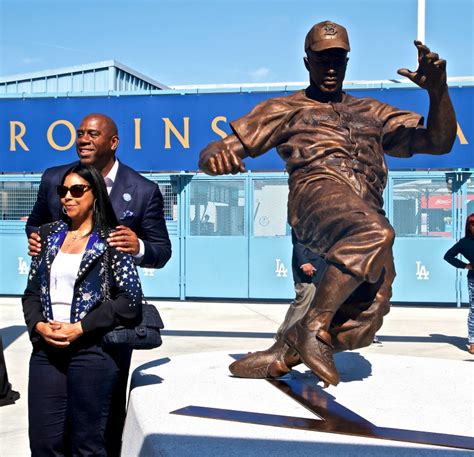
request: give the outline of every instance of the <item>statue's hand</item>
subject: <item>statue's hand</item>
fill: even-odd
[[[411,71],[405,68],[399,69],[397,73],[405,77],[406,77],[419,86],[428,91],[435,91],[444,90],[447,82],[446,69],[446,61],[439,58],[438,54],[430,51],[428,47],[419,41],[415,41],[414,43],[418,51],[418,67],[416,71]]]
[[[216,141],[211,143],[200,152],[199,168],[206,173],[210,175],[237,174],[237,173],[246,171],[245,166],[240,156],[224,141]]]

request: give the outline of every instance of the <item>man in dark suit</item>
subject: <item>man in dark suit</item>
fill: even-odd
[[[262,378],[273,377],[283,371],[287,371],[301,362],[298,355],[294,352],[287,353],[283,336],[288,329],[305,315],[315,295],[317,281],[319,281],[325,269],[325,263],[321,256],[314,253],[299,242],[292,229],[292,242],[293,246],[292,259],[292,269],[295,292],[295,298],[291,303],[284,320],[278,329],[275,338],[275,343],[267,350],[250,353],[230,365],[229,369],[234,376],[246,378]]]
[[[321,256],[314,253],[299,242],[292,229],[292,242],[293,246],[292,259],[292,269],[295,292],[295,297],[290,306],[286,314],[284,321],[279,328],[276,335],[278,340],[283,335],[285,331],[304,316],[315,295],[316,285],[324,270],[324,261]]]
[[[138,266],[152,268],[162,268],[171,257],[171,245],[164,217],[163,198],[158,185],[145,178],[135,171],[117,160],[115,154],[120,140],[115,122],[109,117],[102,114],[89,114],[81,122],[77,131],[76,150],[82,164],[91,165],[98,169],[104,178],[119,224],[107,240],[109,244],[120,251],[132,254]],[[37,232],[40,225],[57,220],[61,210],[60,201],[56,191],[56,185],[60,183],[64,174],[74,163],[50,168],[43,173],[36,202],[26,224],[30,255],[38,255],[41,249],[41,240]],[[109,416],[111,420],[108,426],[106,439],[109,456],[118,456],[120,452],[121,436],[125,417],[126,391],[132,350],[121,350],[121,366],[123,375],[117,384]]]
[[[98,169],[104,177],[113,207],[120,224],[110,238],[110,245],[116,247],[119,251],[131,253],[134,257],[137,265],[150,268],[162,268],[171,256],[171,245],[164,217],[163,198],[158,185],[145,178],[135,171],[117,160],[115,155],[119,142],[117,127],[112,119],[102,114],[90,114],[83,119],[77,132],[76,148],[81,163],[92,165]],[[39,253],[41,247],[37,230],[40,225],[57,220],[61,211],[60,202],[55,190],[65,172],[73,163],[47,169],[43,174],[40,185],[36,202],[26,224],[26,231],[29,238],[30,256]]]

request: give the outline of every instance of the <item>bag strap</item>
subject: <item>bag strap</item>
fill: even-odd
[[[107,245],[104,253],[102,257],[102,264],[100,274],[101,272],[102,288],[103,296],[104,300],[108,300],[112,299],[111,295],[110,278],[109,273],[112,266],[111,263],[111,256],[110,247]],[[148,304],[148,303],[143,293],[143,288],[142,290],[142,304]]]
[[[110,249],[107,245],[105,251],[102,257],[102,261],[100,273],[102,282],[101,286],[104,300],[111,300],[111,292],[109,270],[110,272],[111,266]]]
[[[40,236],[41,240],[41,250],[38,258],[41,262],[42,261],[46,254],[46,252],[47,240],[52,231],[52,225],[51,223],[47,223],[40,226],[38,232]]]

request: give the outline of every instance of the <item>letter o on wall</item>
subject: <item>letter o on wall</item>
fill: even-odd
[[[51,147],[57,150],[62,151],[69,149],[75,142],[76,138],[76,134],[75,129],[71,122],[64,120],[57,120],[50,125],[47,131],[47,140]],[[71,136],[70,141],[65,146],[61,146],[56,143],[53,138],[53,132],[56,126],[61,124],[64,125],[69,129]]]

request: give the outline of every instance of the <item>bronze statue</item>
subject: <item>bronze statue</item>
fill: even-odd
[[[250,353],[229,367],[234,376],[253,378],[277,377],[289,372],[292,367],[303,362],[326,384],[338,385],[339,375],[333,361],[333,352],[364,347],[371,343],[390,305],[391,285],[395,276],[392,249],[394,231],[384,214],[382,193],[386,183],[387,171],[383,153],[399,157],[409,157],[416,153],[443,154],[451,150],[456,134],[455,113],[448,93],[445,61],[419,41],[414,41],[418,54],[418,70],[399,69],[398,73],[406,77],[428,92],[430,103],[426,129],[420,115],[385,104],[370,98],[357,98],[345,93],[342,89],[350,48],[346,29],[330,20],[313,25],[306,37],[304,63],[310,78],[309,87],[285,97],[269,99],[257,105],[250,113],[231,123],[233,133],[224,139],[210,143],[200,154],[200,169],[211,175],[245,172],[242,158],[259,156],[274,147],[285,161],[289,177],[288,220],[300,242],[313,251],[323,256],[327,265],[309,309],[301,320],[284,330],[272,347],[265,351]]]

